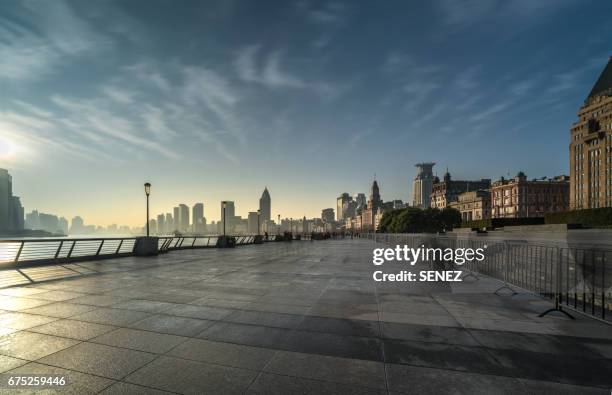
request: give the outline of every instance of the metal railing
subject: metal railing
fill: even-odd
[[[127,238],[92,238],[76,239],[72,238],[60,239],[35,239],[13,240],[0,240],[0,265],[58,262],[67,262],[82,259],[86,257],[94,259],[132,255],[136,242],[136,237]]]
[[[0,240],[0,269],[21,265],[59,263],[120,257],[134,255],[135,249],[138,237],[127,237],[125,238],[81,238]],[[217,244],[218,236],[193,236],[189,237],[158,237],[158,252],[164,252],[181,249],[214,248]],[[252,244],[256,236],[246,235],[244,236],[235,236],[237,246]]]
[[[481,274],[500,280],[504,283],[495,293],[513,295],[517,292],[511,287],[517,287],[553,300],[555,304],[554,310],[562,311],[569,316],[564,307],[610,322],[612,318],[612,250],[601,248],[593,248],[567,247],[519,241],[510,241],[415,234],[370,234],[359,235],[389,245],[406,245],[410,248],[424,247],[429,248],[474,249],[483,248],[485,259],[480,262],[474,260],[460,264],[455,261],[435,262],[458,270],[468,271],[468,275],[476,279]]]

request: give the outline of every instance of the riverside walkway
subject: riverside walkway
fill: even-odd
[[[361,239],[269,243],[233,249],[183,250],[148,258],[131,257],[2,271],[0,281],[18,285],[0,289],[0,372],[66,375],[70,384],[57,392],[80,394],[244,393],[381,394],[422,393],[594,393],[608,394],[612,385],[612,326],[578,314],[573,321],[560,315],[538,316],[551,302],[523,292],[514,296],[494,295],[500,282],[482,277],[477,282],[443,283],[373,282],[372,241]]]

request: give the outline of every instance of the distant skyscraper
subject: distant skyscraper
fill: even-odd
[[[377,212],[378,208],[382,206],[382,199],[381,199],[379,187],[377,181],[374,179],[371,189],[370,197],[368,203],[367,202],[368,209],[374,211],[372,212]]]
[[[333,223],[335,218],[334,217],[334,209],[332,208],[327,208],[322,210],[321,218],[324,222],[329,223]]]
[[[12,197],[12,178],[6,169],[0,169],[0,230],[6,231],[13,230],[12,221],[12,208],[13,204]]]
[[[193,231],[198,234],[202,234],[206,233],[206,225],[204,217],[204,203],[197,203],[193,206],[192,213]]]
[[[39,214],[37,210],[34,210],[30,213],[26,214],[25,224],[25,228],[28,229],[35,230],[40,229],[39,218]]]
[[[336,216],[337,220],[340,221],[344,219],[345,217],[345,204],[349,204],[347,203],[352,200],[349,194],[345,192],[340,195],[337,199]]]
[[[233,201],[223,201],[221,203],[221,221],[220,228],[222,234],[223,225],[224,223],[226,228],[226,232],[229,232],[233,224],[233,220],[235,216],[235,206]],[[223,206],[224,202],[226,205],[225,212],[224,214]],[[227,222],[226,220],[227,217]]]
[[[358,212],[362,211],[365,206],[367,202],[367,201],[366,197],[364,193],[356,193],[354,196],[354,200],[356,203],[356,211]]]
[[[61,233],[65,235],[68,235],[69,229],[69,225],[68,220],[64,217],[60,217],[58,221],[59,230],[61,230]]]
[[[190,223],[189,212],[189,208],[187,205],[183,204],[179,204],[179,222],[180,226],[179,230],[183,232],[189,231]]]
[[[157,217],[157,234],[161,235],[166,233],[165,216],[164,214],[159,214]]]
[[[85,228],[83,219],[79,216],[75,216],[72,220],[71,223],[70,233],[73,234],[80,234],[84,232]],[[40,216],[43,214],[39,215]]]
[[[248,219],[247,217],[248,224],[247,228],[248,228],[247,232],[250,234],[257,234],[258,232],[258,213],[256,212],[249,212],[248,215]],[[260,225],[261,227],[261,223],[260,221]],[[261,222],[261,217],[260,220]]]
[[[173,229],[175,231],[180,231],[181,227],[180,218],[180,210],[178,206],[173,208],[173,220],[174,218],[173,226],[174,224]]]
[[[12,211],[11,215],[12,217],[12,226],[13,230],[20,231],[24,229],[24,209],[20,202],[20,198],[16,196],[12,196]]]
[[[270,195],[266,186],[259,201],[259,207],[261,215],[260,216],[260,222],[265,223],[271,220],[271,200]]]
[[[413,206],[421,208],[426,208],[430,206],[430,199],[434,180],[433,169],[434,164],[436,163],[431,162],[427,163],[420,163],[415,165],[419,171],[413,182]]]
[[[171,213],[166,213],[165,216],[165,233],[172,233],[174,230],[174,221]]]

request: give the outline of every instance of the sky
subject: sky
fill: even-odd
[[[12,173],[14,194],[19,195],[27,212],[33,209],[70,218],[80,214],[87,223],[141,225],[144,221],[144,181],[152,182],[151,213],[171,212],[173,205],[204,202],[208,222],[220,218],[220,200],[235,200],[237,216],[256,210],[265,185],[270,190],[273,217],[318,217],[324,207],[335,207],[335,199],[341,192],[368,192],[374,175],[380,184],[382,199],[410,201],[416,162],[433,161],[439,176],[448,168],[454,179],[499,178],[523,170],[531,178],[569,173],[569,130],[579,108],[612,52],[612,1],[565,0],[409,1],[191,1],[150,0],[48,1],[5,0],[0,2],[0,166]]]

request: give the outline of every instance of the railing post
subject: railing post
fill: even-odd
[[[96,253],[96,256],[100,256],[99,255],[103,246],[105,240],[103,239],[102,239],[98,249]]]
[[[20,255],[21,255],[24,245],[25,241],[21,241],[21,244],[15,258],[14,262],[17,263],[18,263]]]
[[[54,257],[55,260],[57,260],[60,253],[61,249],[63,245],[63,240],[61,240],[59,245]]]
[[[70,258],[76,243],[76,240],[74,240],[69,251],[67,255],[67,258]]]
[[[118,255],[122,246],[124,239],[121,239],[119,244],[116,250],[115,255]]]

